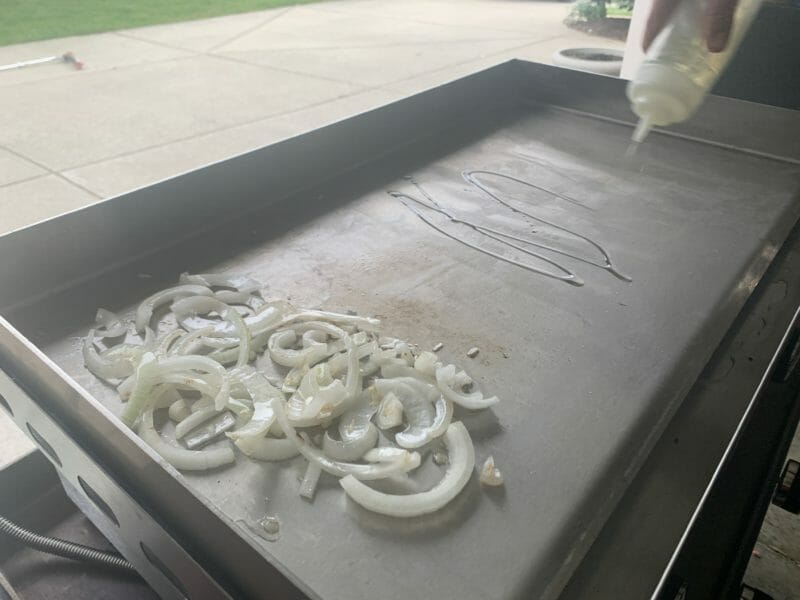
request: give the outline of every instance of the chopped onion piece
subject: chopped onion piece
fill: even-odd
[[[492,455],[490,455],[484,463],[480,473],[479,479],[480,483],[489,486],[503,486],[504,480],[502,473],[496,466]]]
[[[403,421],[403,406],[397,396],[392,392],[388,392],[383,398],[379,407],[377,414],[377,424],[379,428],[383,430],[392,428],[401,425]]]
[[[215,468],[235,462],[235,455],[229,446],[207,450],[199,451],[188,450],[168,444],[156,431],[153,422],[153,414],[150,409],[143,413],[138,429],[139,436],[171,465],[180,470],[206,470]]]
[[[198,285],[183,285],[167,289],[156,293],[144,300],[138,308],[136,312],[135,323],[136,331],[142,332],[149,323],[156,308],[160,305],[185,296],[208,296],[212,295],[212,291],[206,287]]]
[[[398,495],[383,493],[369,487],[352,476],[346,476],[339,483],[350,498],[363,507],[373,512],[396,517],[410,517],[433,513],[448,504],[466,485],[474,469],[474,449],[468,432],[461,422],[453,422],[443,436],[449,452],[449,464],[444,476],[433,488],[428,491],[405,495]]]
[[[436,373],[437,384],[445,398],[468,409],[477,410],[487,408],[499,402],[498,398],[494,396],[485,398],[480,390],[469,393],[456,392],[451,386],[456,384],[456,377],[455,368],[452,364],[447,366],[437,368]]]
[[[303,479],[299,491],[300,496],[309,500],[313,499],[322,470],[318,463],[313,462],[309,462]]]
[[[221,290],[214,292],[214,297],[222,302],[226,304],[248,306],[251,301],[255,298],[251,293],[228,290]]]
[[[414,365],[414,369],[415,369],[424,375],[431,378],[435,378],[435,372],[438,361],[438,357],[432,352],[423,350],[415,360]]]
[[[95,320],[97,327],[95,330],[95,336],[103,338],[116,338],[126,335],[127,331],[127,325],[114,313],[105,309],[99,308],[96,314]]]

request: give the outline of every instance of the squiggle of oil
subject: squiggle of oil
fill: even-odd
[[[608,253],[601,245],[590,238],[514,206],[486,187],[476,175],[483,175],[495,177],[512,181],[531,188],[543,191],[561,199],[584,206],[572,199],[527,181],[506,174],[483,170],[463,171],[462,176],[466,182],[478,189],[497,202],[516,213],[526,216],[534,220],[584,241],[596,249],[604,259],[601,264],[564,250],[536,242],[525,241],[536,246],[608,271],[619,279],[630,282],[632,279],[618,270],[614,265]]]
[[[541,254],[520,246],[517,242],[559,254],[607,271],[625,281],[631,281],[631,278],[619,272],[613,264],[607,251],[595,241],[585,236],[513,206],[488,189],[478,178],[480,174],[502,178],[545,192],[561,199],[585,208],[589,208],[576,200],[521,179],[505,174],[482,170],[474,170],[462,173],[465,180],[471,185],[512,211],[525,216],[584,241],[599,251],[605,261],[599,263],[559,248],[492,228],[454,215],[441,206],[424,188],[410,177],[405,178],[411,182],[425,199],[425,201],[406,193],[395,191],[388,191],[389,195],[398,199],[421,220],[436,231],[461,244],[502,261],[535,273],[563,281],[572,285],[581,286],[585,283],[572,271],[563,265]],[[462,239],[437,225],[422,213],[416,206],[420,206],[437,213],[452,223],[465,226],[490,239],[553,266],[558,272],[553,272],[528,264],[513,259]]]
[[[406,193],[395,191],[387,192],[393,197],[401,200],[405,206],[430,227],[449,238],[468,247],[502,261],[535,273],[560,280],[578,286],[583,286],[583,281],[567,268],[544,256],[521,247],[498,236],[511,237],[469,221],[455,217],[446,211],[425,192],[415,181],[415,185],[431,204],[422,201]],[[467,226],[480,233],[503,244],[550,264],[564,275],[555,273],[518,261],[469,242],[450,233],[434,223],[413,206],[410,201],[440,214],[453,223]]]

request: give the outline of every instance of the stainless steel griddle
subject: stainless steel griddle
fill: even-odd
[[[633,158],[625,158],[631,127],[621,81],[513,61],[414,97],[0,237],[0,368],[0,391],[18,423],[51,452],[69,491],[162,595],[191,597],[301,595],[330,599],[362,597],[558,597],[672,418],[798,222],[798,147],[785,130],[800,130],[800,116],[788,111],[712,97],[695,120],[669,133],[654,132]],[[304,461],[272,465],[239,457],[235,467],[204,474],[182,474],[171,468],[114,418],[122,410],[116,392],[84,370],[79,346],[98,306],[129,313],[149,293],[172,284],[180,272],[244,272],[266,283],[268,294],[294,303],[381,317],[385,331],[427,347],[443,341],[442,356],[465,366],[486,392],[503,400],[490,414],[461,415],[473,435],[479,461],[492,453],[507,478],[503,490],[482,492],[475,477],[451,506],[427,518],[397,520],[368,513],[347,500],[334,479],[324,480],[312,504],[296,495]],[[434,202],[460,220],[534,239],[539,258],[510,248],[430,209]],[[265,541],[253,525],[267,513],[280,517],[281,539]],[[473,345],[482,350],[475,360],[464,355]]]

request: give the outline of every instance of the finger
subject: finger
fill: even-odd
[[[719,52],[725,49],[728,41],[732,25],[733,16],[737,5],[737,0],[709,0],[705,18],[705,37],[707,48],[712,52]]]
[[[669,20],[675,9],[681,0],[654,0],[652,8],[646,24],[642,44],[644,50],[646,51],[652,43],[655,38],[665,26]]]

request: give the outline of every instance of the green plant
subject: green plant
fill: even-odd
[[[567,24],[581,22],[591,22],[600,21],[606,18],[606,4],[605,0],[579,0],[574,3],[571,11],[566,20]]]

